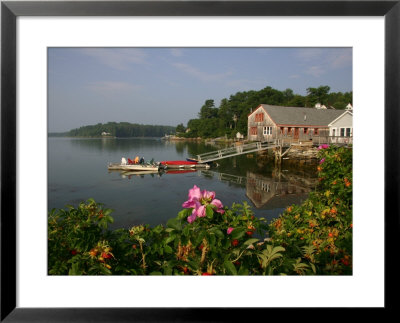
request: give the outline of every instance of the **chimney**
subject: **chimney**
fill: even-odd
[[[305,113],[304,116],[304,121],[306,121],[307,117]]]

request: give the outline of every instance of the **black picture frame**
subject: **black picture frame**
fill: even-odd
[[[397,243],[389,239],[399,236],[399,146],[400,76],[400,1],[367,1],[272,1],[264,0],[260,1],[64,1],[2,1],[1,6],[1,286],[1,322],[137,322],[236,321],[241,317],[242,311],[251,311],[249,319],[270,318],[266,311],[273,309],[223,308],[82,308],[16,308],[17,293],[16,236],[16,157],[16,43],[17,39],[16,20],[18,16],[385,16],[385,147],[385,185],[384,209],[385,213],[385,303],[384,310],[396,309],[396,302],[391,293],[399,283],[398,274],[389,274],[395,265],[391,257],[398,257]],[[293,312],[283,309],[286,316]]]

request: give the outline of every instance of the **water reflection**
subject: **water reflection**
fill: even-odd
[[[187,199],[188,190],[195,185],[204,189],[215,191],[219,199],[227,206],[245,201],[257,208],[257,216],[273,219],[278,216],[287,205],[294,203],[292,200],[311,190],[316,179],[316,167],[283,161],[281,170],[275,170],[273,159],[263,154],[250,154],[219,160],[218,166],[207,170],[169,170],[162,172],[140,174],[136,173],[107,172],[108,162],[118,162],[123,157],[143,156],[147,160],[153,158],[157,161],[166,160],[180,160],[206,152],[214,151],[217,147],[198,142],[171,142],[155,139],[129,138],[125,139],[119,138],[49,138],[48,159],[48,208],[63,208],[68,204],[73,204],[91,198],[114,210],[113,214],[115,221],[112,228],[126,227],[142,223],[153,225],[164,223],[182,210],[182,202]]]
[[[135,171],[113,170],[108,170],[109,173],[119,173],[122,178],[131,179],[135,177],[139,177],[144,178],[147,174],[151,177],[159,177],[167,175],[174,175],[181,174],[196,173],[197,171],[196,169],[174,170],[167,170],[161,169],[158,171]]]
[[[207,179],[217,180],[226,183],[230,186],[233,186],[245,188],[246,195],[256,209],[260,209],[271,210],[279,208],[285,208],[289,205],[294,204],[298,204],[305,200],[310,192],[317,186],[317,177],[304,177],[304,170],[297,173],[274,168],[270,177],[249,171],[246,172],[246,176],[242,176],[220,172],[214,168],[214,170],[163,170],[151,172],[147,171],[142,172],[138,171],[132,171],[130,172],[118,170],[109,170],[109,173],[119,173],[121,178],[130,180],[134,178],[139,178],[149,177],[158,178],[162,176],[175,175],[181,175],[191,173],[195,173]]]
[[[284,208],[290,204],[301,203],[315,187],[317,183],[316,178],[307,178],[291,173],[286,175],[278,169],[275,169],[271,177],[260,175],[247,170],[246,176],[241,176],[213,171],[204,170],[200,171],[204,177],[211,178],[237,186],[241,186],[246,188],[246,195],[257,209],[269,209]]]

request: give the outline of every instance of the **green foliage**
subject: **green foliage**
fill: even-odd
[[[111,211],[91,199],[74,207],[70,206],[64,210],[50,210],[48,220],[48,265],[50,275],[316,275],[352,275],[352,149],[332,147],[320,150],[321,163],[318,167],[320,182],[317,190],[302,204],[289,206],[282,215],[268,225],[265,219],[256,217],[247,202],[235,203],[229,208],[224,206],[223,215],[211,204],[206,205],[205,216],[196,218],[191,224],[187,219],[193,209],[183,209],[176,217],[169,220],[165,226],[161,225],[152,228],[147,225],[135,226],[129,229],[108,230],[108,224],[112,222]]]
[[[175,133],[175,127],[170,126],[154,125],[130,124],[132,123],[124,122],[118,123],[114,122],[110,122],[106,124],[99,123],[95,125],[91,125],[85,126],[75,129],[73,129],[67,133],[67,136],[76,137],[99,137],[103,132],[110,133],[111,136],[120,137],[161,137],[167,134]]]
[[[321,159],[320,164],[317,168],[319,179],[319,184],[317,190],[309,195],[308,199],[301,205],[293,205],[287,208],[283,215],[271,223],[269,232],[273,242],[286,248],[287,254],[291,258],[301,259],[308,262],[310,267],[300,266],[298,262],[294,263],[295,270],[300,274],[311,271],[321,275],[326,274],[351,274],[352,244],[352,149],[343,147],[331,147],[320,150],[319,155]]]
[[[183,133],[187,130],[186,129],[183,125],[182,123],[178,125],[175,130],[177,134],[178,133]]]

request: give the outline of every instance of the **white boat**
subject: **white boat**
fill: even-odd
[[[108,170],[113,170],[134,171],[138,171],[145,172],[143,171],[153,172],[157,172],[159,169],[159,165],[158,163],[154,163],[132,164],[127,163],[125,158],[122,158],[121,163],[109,163],[108,168]]]

